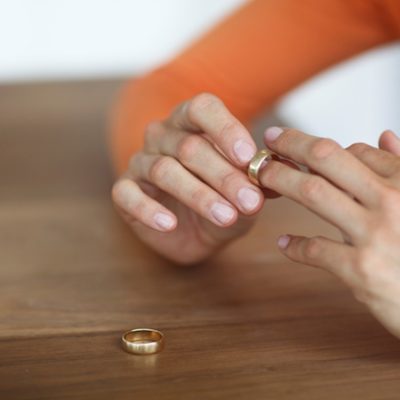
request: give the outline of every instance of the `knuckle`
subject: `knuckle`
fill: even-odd
[[[150,148],[154,146],[154,142],[157,141],[160,135],[163,131],[163,126],[161,122],[159,121],[151,121],[151,122],[147,124],[144,130],[144,143],[146,148]]]
[[[188,103],[187,108],[187,113],[190,120],[196,121],[203,112],[211,107],[213,107],[217,104],[221,103],[221,100],[213,94],[204,92],[206,93],[201,93],[197,95]]]
[[[316,160],[320,160],[325,159],[332,155],[333,153],[338,151],[341,148],[339,144],[333,140],[328,138],[318,138],[311,144],[309,152],[312,159]]]
[[[347,150],[351,153],[355,155],[360,155],[364,154],[370,150],[369,146],[367,144],[360,142],[356,142],[358,143],[354,143],[347,148]]]
[[[210,191],[209,188],[205,187],[198,187],[200,188],[193,189],[190,193],[190,197],[189,202],[195,206],[202,213],[207,214],[208,212],[212,207],[215,201],[215,200],[214,196],[210,195]]]
[[[318,176],[310,176],[303,181],[300,185],[300,193],[303,198],[308,201],[314,203],[318,201],[321,197],[325,187],[325,183],[324,179]]]
[[[217,134],[217,140],[224,140],[224,138],[228,136],[232,136],[231,133],[239,130],[240,129],[240,125],[238,121],[232,120],[233,121],[228,121],[223,124],[221,128]]]
[[[278,150],[279,151],[288,151],[291,147],[292,143],[295,143],[295,141],[298,135],[298,131],[292,128],[288,128],[275,140],[274,145]]]
[[[304,255],[307,260],[316,260],[318,259],[320,255],[322,250],[322,246],[321,239],[318,237],[314,237],[309,239],[305,245],[304,250]]]
[[[204,141],[200,136],[196,135],[187,135],[178,143],[177,148],[177,155],[178,159],[182,161],[184,164],[188,164],[196,155],[204,145]]]
[[[145,217],[147,216],[149,210],[147,209],[149,208],[147,203],[143,200],[141,200],[136,202],[135,201],[134,207],[131,208],[131,215],[141,220]]]
[[[283,134],[279,136],[278,140],[280,141],[284,139],[282,138],[288,138],[288,140],[293,140],[293,138],[298,136],[299,132],[297,129],[292,128],[288,127],[290,128],[286,128],[284,133]]]
[[[138,202],[138,198],[140,198],[139,191],[137,185],[133,182],[125,178],[121,178],[115,183],[112,188],[112,194],[111,192],[113,202],[128,212],[132,212],[132,209],[136,209],[136,205]]]
[[[126,189],[125,188],[125,184],[126,184],[125,180],[121,179],[119,179],[112,187],[111,193],[112,199],[115,203],[119,204],[121,200],[124,195]]]
[[[165,180],[170,173],[170,171],[174,168],[175,164],[174,160],[168,156],[160,156],[155,160],[149,169],[148,175],[150,182],[161,182]]]
[[[236,171],[229,171],[225,173],[224,172],[219,183],[219,186],[222,192],[226,192],[231,190],[232,188],[238,186],[234,184],[238,182],[239,182],[240,179]]]

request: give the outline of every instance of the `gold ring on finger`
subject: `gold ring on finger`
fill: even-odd
[[[259,181],[258,176],[259,172],[265,161],[270,160],[274,159],[273,158],[274,153],[270,151],[267,149],[263,149],[259,151],[258,151],[252,159],[248,167],[248,176],[251,182],[258,186],[262,186],[260,182]]]

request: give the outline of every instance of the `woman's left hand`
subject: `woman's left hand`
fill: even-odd
[[[357,299],[366,304],[370,310],[383,325],[396,336],[400,337],[400,141],[392,132],[388,131],[383,133],[380,139],[380,149],[364,144],[358,143],[345,149],[331,139],[315,137],[292,129],[283,129],[275,127],[265,131],[265,142],[270,149],[280,155],[308,167],[310,172],[296,170],[276,161],[271,161],[260,171],[259,180],[262,185],[286,196],[303,205],[341,230],[346,239],[342,242],[329,239],[321,236],[309,238],[291,235],[280,236],[278,244],[284,254],[292,260],[324,269],[333,273],[346,283],[352,290]]]

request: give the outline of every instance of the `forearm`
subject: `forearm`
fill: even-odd
[[[175,105],[199,92],[208,91],[217,94],[238,118],[244,122],[275,101],[289,90],[320,71],[342,60],[368,49],[399,37],[400,29],[396,23],[400,20],[398,2],[388,0],[376,1],[351,0],[347,1],[329,0],[322,1],[316,0],[257,0],[251,2],[215,28],[165,67],[125,87],[114,110],[112,133],[112,146],[114,163],[118,172],[122,172],[126,167],[130,155],[142,145],[145,126],[152,120],[165,117]]]

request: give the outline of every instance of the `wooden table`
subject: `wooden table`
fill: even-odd
[[[112,179],[106,148],[106,112],[118,87],[118,82],[90,82],[10,86],[0,87],[0,399],[295,399],[398,399],[400,395],[400,342],[389,335],[352,297],[348,290],[333,277],[321,271],[287,262],[276,250],[275,239],[278,234],[288,232],[309,234],[320,233],[336,235],[327,225],[287,200],[268,201],[259,222],[250,234],[230,246],[203,265],[193,268],[176,267],[154,254],[135,239],[114,212],[109,195]],[[154,327],[166,334],[166,349],[158,355],[136,356],[121,351],[119,340],[122,332],[137,327]]]

